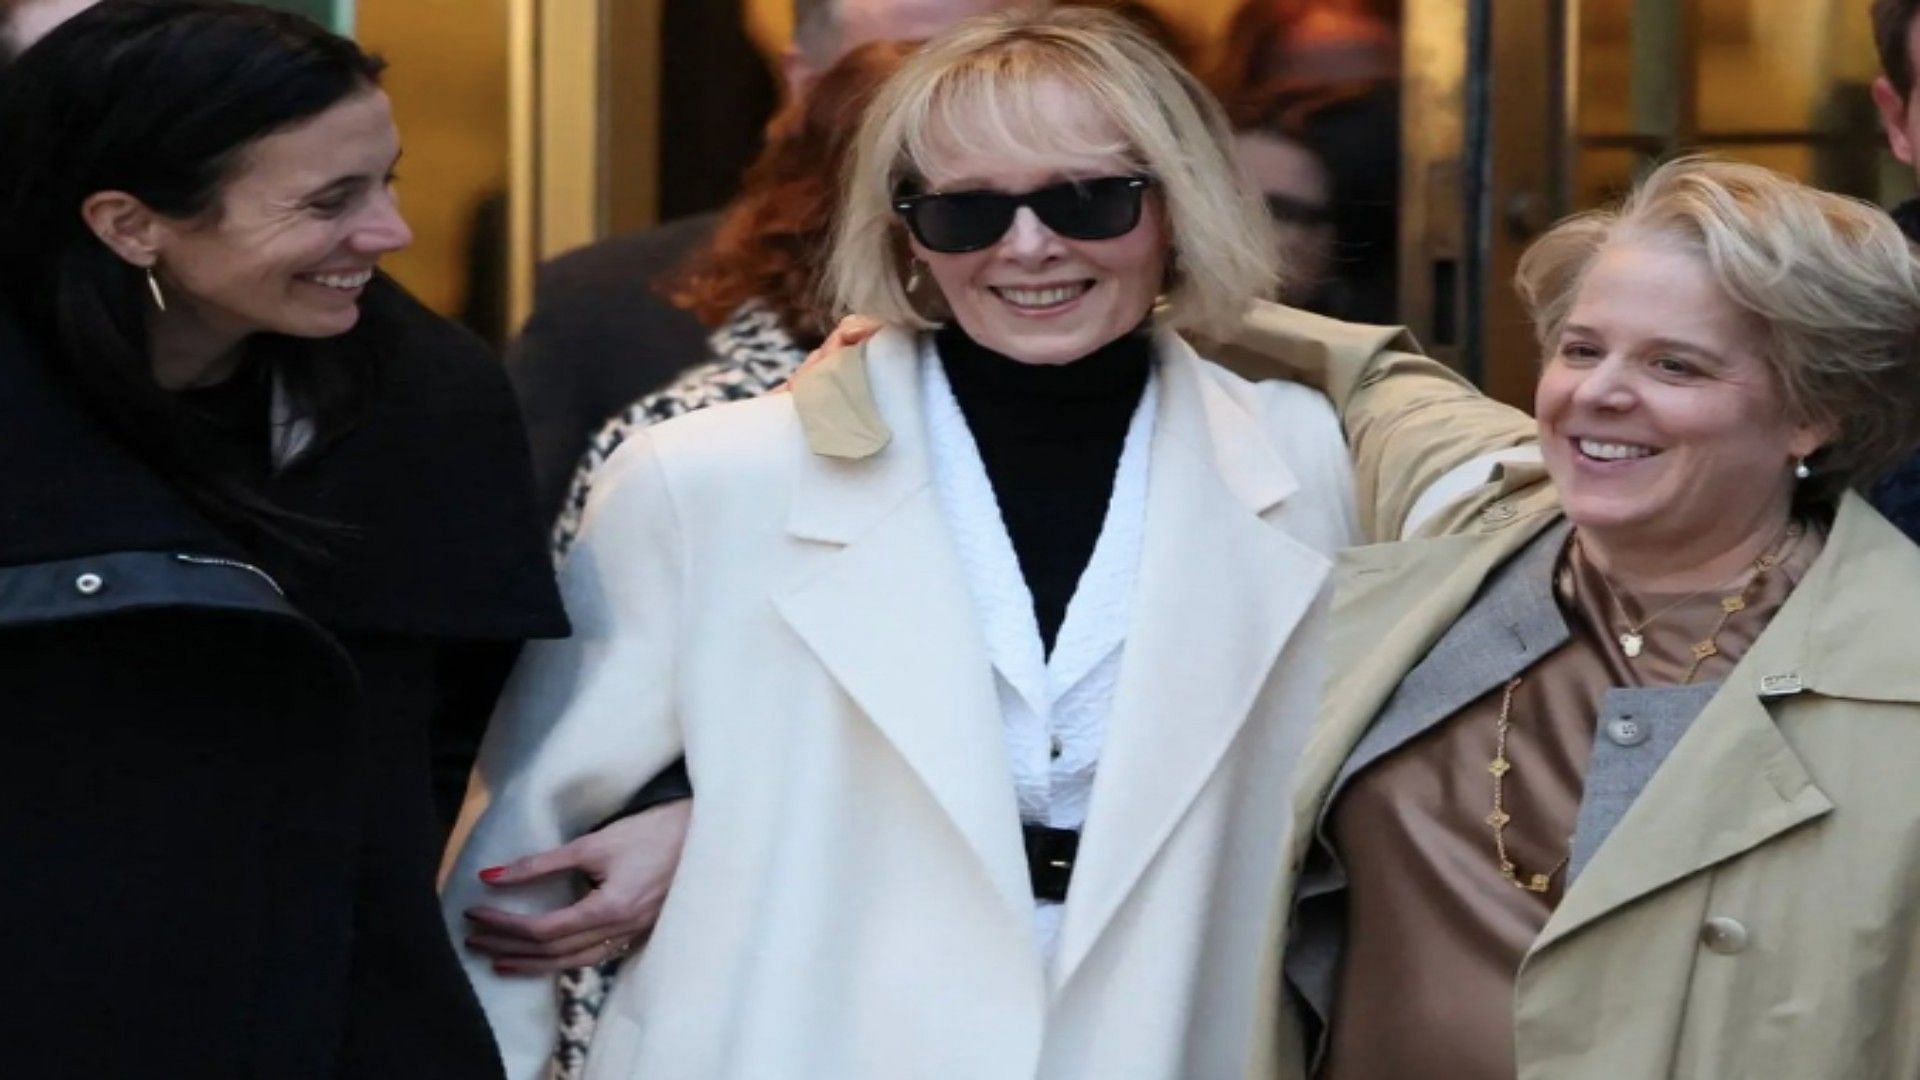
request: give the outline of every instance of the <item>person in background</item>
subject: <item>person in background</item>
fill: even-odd
[[[635,431],[607,463],[562,576],[581,632],[574,646],[528,650],[489,734],[445,886],[446,921],[463,935],[493,865],[593,829],[639,783],[684,752],[699,792],[679,871],[659,924],[614,986],[587,1059],[589,1076],[739,1078],[1213,1077],[1241,1075],[1292,762],[1319,686],[1318,642],[1332,551],[1356,538],[1343,446],[1324,398],[1280,381],[1251,385],[1199,357],[1184,335],[1231,330],[1274,282],[1276,251],[1260,200],[1232,163],[1229,128],[1209,92],[1139,31],[1113,14],[1060,7],[970,20],[915,52],[868,110],[841,205],[828,275],[837,307],[876,313],[889,327],[779,395],[707,409]],[[532,1076],[547,1060],[555,1019],[551,984],[505,976],[477,953],[468,964],[515,1076]],[[493,904],[533,913],[571,902],[566,882],[545,880],[491,893]],[[582,939],[602,957],[626,948]]]
[[[555,525],[552,542],[556,560],[565,558],[594,483],[607,458],[637,428],[715,404],[759,396],[785,384],[807,353],[821,344],[829,327],[821,305],[821,277],[834,223],[834,211],[850,145],[865,105],[915,45],[906,42],[874,41],[852,49],[809,86],[771,125],[767,147],[746,174],[741,192],[725,212],[711,241],[665,280],[671,303],[717,328],[708,339],[709,362],[685,370],[672,383],[633,402],[594,433],[576,469]]]
[[[689,256],[708,246],[730,208],[682,219],[637,233],[599,241],[544,264],[536,281],[534,311],[506,357],[507,371],[521,402],[533,450],[538,505],[550,520],[560,515],[570,481],[596,430],[643,395],[658,389],[706,357],[707,338],[717,325],[670,301],[661,285]],[[787,102],[781,114],[790,114],[814,81],[848,51],[863,42],[922,40],[963,18],[1001,6],[1008,0],[793,0],[793,43],[779,60]],[[709,319],[723,319],[733,312],[708,312]]]
[[[1274,1036],[1253,1076],[1283,1080],[1439,1076],[1455,1079],[1920,1077],[1920,786],[1920,689],[1910,655],[1920,613],[1920,552],[1859,494],[1920,441],[1920,257],[1882,212],[1748,164],[1687,158],[1658,168],[1618,208],[1575,216],[1546,233],[1523,255],[1516,278],[1544,352],[1532,417],[1487,399],[1442,365],[1406,353],[1343,354],[1284,321],[1240,343],[1332,396],[1350,440],[1363,518],[1402,540],[1350,553],[1332,636],[1332,676],[1299,777],[1266,988]]]
[[[1398,2],[1394,0],[1245,0],[1229,23],[1225,48],[1207,79],[1238,129],[1267,128],[1313,153],[1327,171],[1334,245],[1331,279],[1315,307],[1338,318],[1378,324],[1396,324],[1399,159]]]
[[[436,916],[432,875],[441,840],[430,797],[430,722],[455,713],[478,728],[520,639],[567,632],[533,509],[525,442],[509,386],[482,345],[423,308],[377,270],[382,258],[411,241],[391,185],[400,147],[376,59],[301,17],[223,0],[106,0],[53,29],[0,76],[0,643],[0,722],[10,767],[0,789],[0,846],[9,867],[0,916],[13,930],[0,981],[0,1036],[10,1073],[25,1076],[252,1078],[486,1078],[501,1071],[487,1028]]]
[[[1916,70],[1920,70],[1920,0],[1873,0],[1871,20],[1882,72],[1871,89],[1891,152],[1920,178],[1920,108],[1915,104]],[[1874,504],[1910,537],[1920,541],[1920,456],[1895,469],[1872,493]],[[1892,209],[1893,217],[1910,240],[1920,243],[1920,195]]]
[[[1291,271],[1277,299],[1285,303],[1322,314],[1343,309],[1342,283],[1334,272],[1336,231],[1333,225],[1331,179],[1324,163],[1300,135],[1301,123],[1273,123],[1237,127],[1234,144],[1236,161],[1262,193],[1278,237],[1279,249]]]

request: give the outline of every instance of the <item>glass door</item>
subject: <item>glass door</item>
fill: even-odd
[[[1407,11],[1403,254],[1401,275],[1404,316],[1431,350],[1507,402],[1528,404],[1539,350],[1510,284],[1519,253],[1564,214],[1607,204],[1653,164],[1681,153],[1704,152],[1762,164],[1814,184],[1888,205],[1912,192],[1911,175],[1885,152],[1868,89],[1877,71],[1866,4],[1855,0],[1409,0]]]

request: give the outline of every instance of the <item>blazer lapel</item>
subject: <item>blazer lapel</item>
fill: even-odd
[[[789,529],[814,550],[803,552],[795,582],[773,600],[777,609],[858,707],[907,762],[952,822],[1012,911],[1029,920],[1032,901],[993,677],[960,566],[931,488],[912,339],[889,331],[867,344],[866,377],[879,412],[892,419],[891,432],[863,456],[825,456],[817,445],[800,470]]]
[[[1213,773],[1244,724],[1270,670],[1296,625],[1311,610],[1331,561],[1260,517],[1294,491],[1297,483],[1245,409],[1204,380],[1192,352],[1168,334],[1160,340],[1161,400],[1153,438],[1143,548],[1121,672],[1052,974],[1054,986],[1065,984]]]

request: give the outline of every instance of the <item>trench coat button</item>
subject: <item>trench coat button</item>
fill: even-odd
[[[73,584],[76,591],[83,596],[93,596],[101,592],[105,586],[105,581],[99,574],[91,572],[84,572],[76,577]]]
[[[1745,950],[1749,943],[1749,933],[1745,926],[1737,920],[1727,916],[1714,916],[1705,921],[1700,936],[1702,943],[1711,951],[1724,955],[1733,955]]]
[[[1618,746],[1625,747],[1636,746],[1646,741],[1650,733],[1647,725],[1630,717],[1621,717],[1609,720],[1605,728],[1608,739]]]
[[[1481,515],[1484,521],[1491,523],[1498,523],[1507,521],[1513,518],[1517,512],[1511,503],[1504,501],[1494,503],[1483,510]]]

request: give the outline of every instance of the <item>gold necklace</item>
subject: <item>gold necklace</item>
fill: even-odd
[[[1782,561],[1800,535],[1802,527],[1795,521],[1789,525],[1784,543],[1755,560],[1751,575],[1739,590],[1722,598],[1720,602],[1721,614],[1705,639],[1691,646],[1692,658],[1681,685],[1690,685],[1704,661],[1718,653],[1717,638],[1732,617],[1747,607],[1753,591],[1764,579],[1766,574]]]
[[[1550,890],[1552,878],[1570,863],[1572,838],[1567,854],[1546,871],[1524,875],[1508,853],[1504,834],[1513,819],[1505,804],[1504,778],[1514,767],[1506,752],[1514,696],[1524,677],[1516,675],[1506,683],[1496,723],[1496,753],[1486,769],[1493,777],[1492,810],[1484,820],[1492,829],[1498,868],[1503,878],[1517,887],[1537,894]],[[1706,638],[1691,647],[1692,658],[1681,685],[1691,685],[1704,661],[1718,653],[1717,638],[1733,616],[1747,607],[1752,590],[1791,550],[1803,530],[1799,522],[1789,522],[1784,541],[1754,561],[1747,581],[1735,592],[1721,598],[1721,614]],[[1638,655],[1641,643],[1636,632],[1631,648],[1623,634],[1620,642],[1629,659]],[[1703,589],[1665,607],[1654,618],[1709,590]],[[1603,572],[1600,578],[1612,596],[1612,588]],[[1615,594],[1614,601],[1624,617],[1625,609]],[[1640,629],[1653,622],[1651,617],[1640,624]]]
[[[1504,834],[1513,817],[1505,808],[1504,793],[1504,777],[1513,767],[1505,752],[1514,695],[1523,678],[1515,675],[1505,686],[1497,722],[1496,755],[1487,767],[1493,778],[1493,794],[1492,811],[1484,820],[1492,828],[1498,867],[1503,878],[1517,887],[1530,892],[1545,893],[1550,887],[1552,877],[1570,863],[1570,851],[1544,873],[1534,873],[1523,878],[1517,866],[1508,854]]]
[[[1644,648],[1644,630],[1662,616],[1716,588],[1712,586],[1700,589],[1679,598],[1636,623],[1628,617],[1628,609],[1606,574],[1595,565],[1595,569],[1607,594],[1627,628],[1615,638],[1629,660],[1639,658]],[[1693,646],[1696,651],[1708,646],[1729,617],[1746,606],[1743,598],[1729,610],[1727,605],[1736,603],[1735,597],[1743,594],[1757,576],[1777,565],[1801,534],[1802,528],[1799,522],[1790,520],[1774,543],[1768,546],[1768,551],[1740,573],[1753,575],[1736,594],[1722,599],[1723,617],[1706,640]],[[1694,667],[1715,651],[1696,656]],[[1574,544],[1582,543],[1577,530],[1574,536]]]

